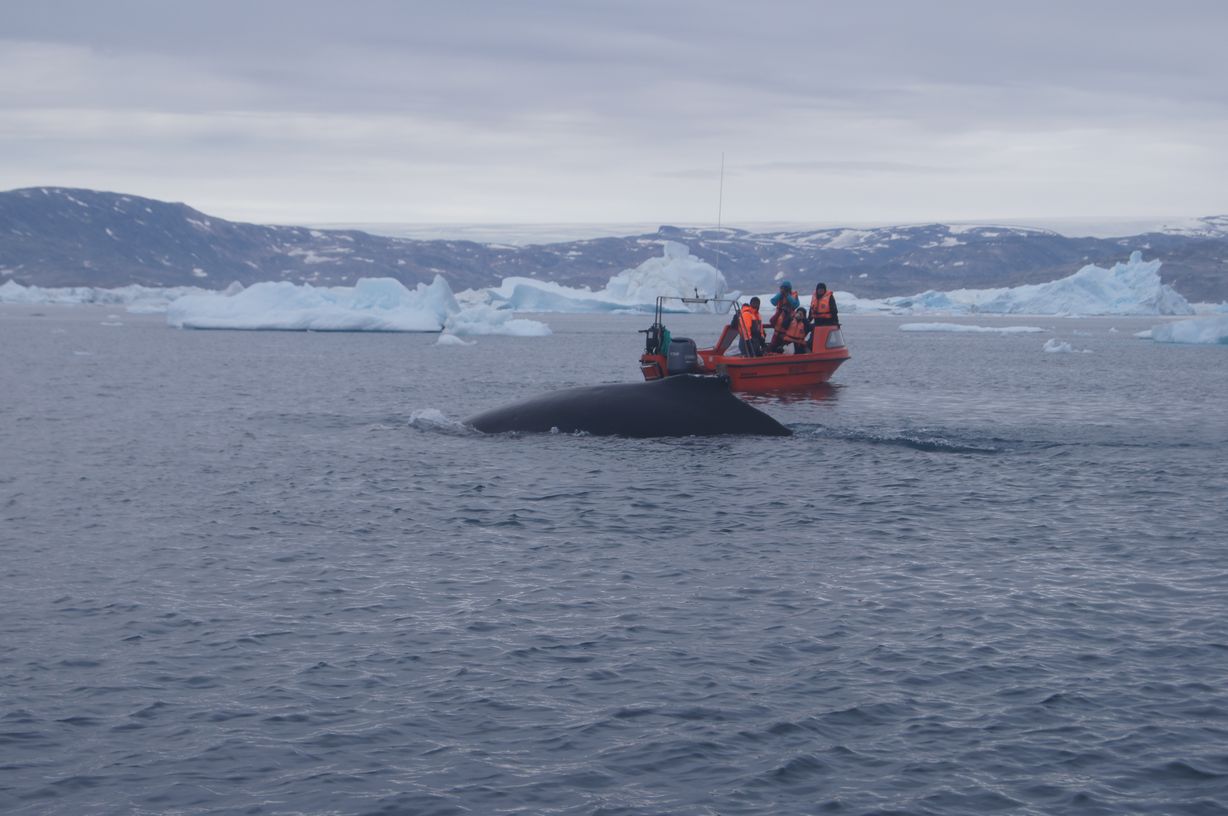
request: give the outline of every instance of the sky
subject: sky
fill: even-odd
[[[275,1],[85,0],[0,1],[0,187],[79,186],[184,202],[218,217],[266,223],[842,223],[1209,215],[1228,212],[1228,3],[1199,1],[849,2],[606,0]]]

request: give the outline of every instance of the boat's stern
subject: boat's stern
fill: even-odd
[[[663,355],[646,353],[641,356],[640,361],[641,371],[646,381],[650,381],[661,379],[666,376],[667,366],[667,360]]]

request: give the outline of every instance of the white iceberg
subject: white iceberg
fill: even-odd
[[[691,255],[687,246],[677,242],[665,241],[662,256],[651,258],[632,269],[625,270],[610,278],[603,289],[594,291],[586,287],[569,287],[556,283],[520,277],[505,278],[498,287],[488,290],[489,303],[519,311],[540,312],[652,312],[658,296],[683,297],[735,295],[726,292],[727,283],[722,273],[713,266]],[[675,304],[671,310],[681,310],[681,304]]]
[[[930,291],[906,298],[885,298],[884,302],[898,308],[913,311],[938,311],[964,313],[1074,315],[1182,315],[1195,313],[1193,307],[1170,286],[1162,284],[1159,274],[1160,260],[1143,261],[1140,252],[1134,251],[1126,263],[1117,263],[1108,270],[1090,264],[1068,277],[1046,283],[994,289],[963,289],[944,292]]]
[[[414,291],[392,278],[369,278],[358,280],[354,287],[316,287],[285,282],[257,283],[235,294],[215,293],[185,296],[171,303],[167,311],[168,325],[181,328],[270,330],[439,332],[451,313],[460,310],[445,280],[437,275],[431,285],[419,284]]]
[[[932,323],[909,323],[900,325],[898,330],[908,332],[951,332],[1008,334],[1037,333],[1047,331],[1041,327],[1025,326],[988,327],[984,326],[934,322]]]
[[[543,322],[514,317],[513,311],[500,310],[488,305],[477,305],[458,311],[450,315],[445,322],[445,330],[457,336],[490,335],[529,336],[547,336],[552,333],[549,327]]]
[[[1134,336],[1148,337],[1156,342],[1188,344],[1211,344],[1228,345],[1228,316],[1222,316],[1172,322],[1156,326],[1147,332],[1140,332]]]
[[[718,269],[692,255],[685,244],[665,241],[662,254],[614,276],[599,290],[521,277],[506,278],[496,287],[453,294],[441,277],[412,291],[393,279],[364,279],[353,287],[317,287],[280,282],[259,283],[242,292],[223,293],[191,287],[160,289],[132,286],[117,289],[24,287],[10,281],[0,286],[0,302],[31,303],[99,303],[127,305],[130,312],[167,310],[171,325],[207,328],[251,328],[354,331],[439,331],[450,319],[457,335],[492,333],[538,335],[550,333],[545,324],[508,317],[509,312],[652,312],[657,296],[685,297],[694,295],[736,297],[741,293],[726,291],[727,281]],[[1182,296],[1159,280],[1159,260],[1144,261],[1137,251],[1129,259],[1106,270],[1089,264],[1071,276],[1046,283],[1007,288],[930,291],[907,297],[863,300],[844,290],[834,293],[842,314],[865,313],[987,315],[1190,315],[1196,312]],[[671,311],[687,311],[691,308],[677,302],[667,305]],[[975,331],[971,329],[908,329],[904,331]],[[770,311],[770,292],[761,296],[764,311]],[[802,291],[802,306],[809,306],[810,291]]]
[[[310,331],[437,332],[447,328],[454,334],[497,334],[538,335],[549,334],[549,328],[538,321],[516,320],[509,313],[498,313],[486,306],[461,310],[444,278],[437,275],[430,284],[419,284],[412,291],[393,278],[362,278],[352,287],[317,287],[281,282],[259,283],[237,292],[190,295],[177,299],[167,308],[167,324],[179,328]]]
[[[191,286],[173,287],[148,287],[135,284],[117,288],[83,287],[51,287],[23,286],[11,280],[0,285],[0,303],[72,305],[91,304],[126,306],[128,311],[134,313],[153,313],[165,311],[169,303],[178,298],[191,294],[209,294],[211,290]]]

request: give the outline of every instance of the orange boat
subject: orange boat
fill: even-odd
[[[651,381],[678,374],[710,374],[728,376],[732,390],[747,392],[773,391],[808,388],[827,381],[841,364],[851,356],[844,342],[839,324],[816,326],[808,339],[808,352],[797,354],[790,351],[751,357],[728,353],[738,335],[735,326],[726,325],[713,347],[699,348],[691,338],[672,337],[663,322],[663,303],[668,300],[678,300],[687,305],[712,304],[717,306],[727,304],[725,311],[736,313],[741,307],[737,301],[713,298],[677,298],[657,297],[654,325],[640,332],[646,334],[645,351],[639,361],[645,380]]]

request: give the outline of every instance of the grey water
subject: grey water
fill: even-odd
[[[472,347],[436,346],[434,335],[193,332],[108,307],[0,307],[0,812],[16,814],[1045,814],[1228,813],[1228,467],[1228,348],[1158,345],[1131,336],[1156,321],[1123,318],[968,321],[1042,326],[1044,334],[901,333],[902,318],[848,315],[844,327],[854,357],[825,389],[753,398],[795,432],[791,438],[628,439],[565,435],[479,436],[456,422],[469,414],[557,387],[637,379],[643,316],[547,316],[551,338],[480,337]],[[709,338],[713,318],[674,318],[673,334]],[[1049,337],[1071,342],[1077,353],[1043,353]]]

